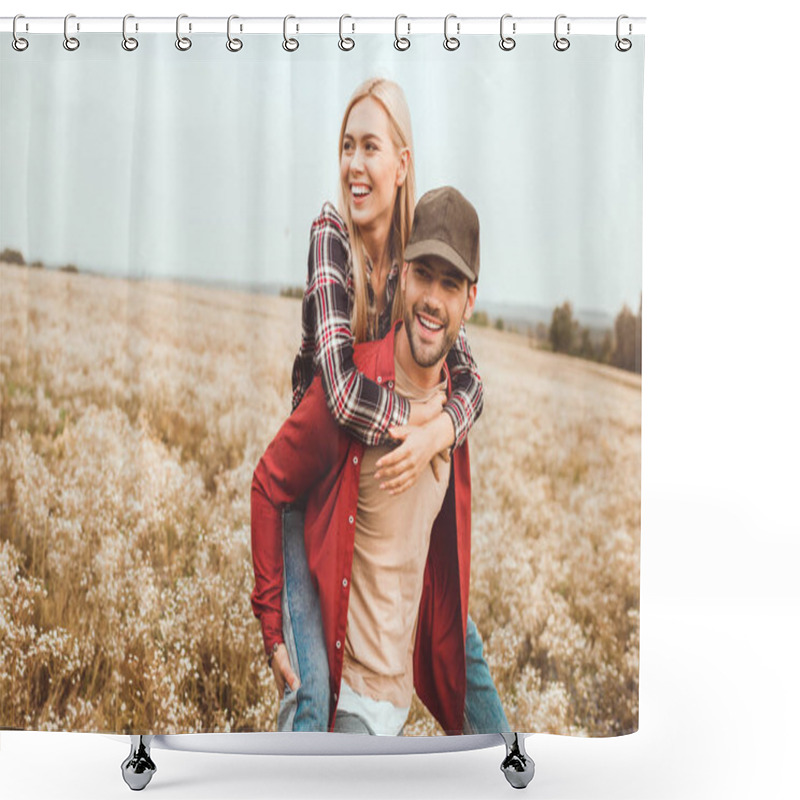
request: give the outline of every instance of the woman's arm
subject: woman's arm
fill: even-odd
[[[457,447],[462,445],[466,440],[469,432],[483,410],[483,384],[467,341],[465,326],[462,322],[458,338],[447,357],[447,362],[451,377],[452,391],[444,410],[450,418],[455,432],[453,444]]]
[[[463,323],[457,340],[447,357],[447,363],[451,378],[451,394],[442,412],[422,426],[408,425],[390,430],[392,437],[402,441],[402,445],[377,461],[375,477],[382,481],[381,486],[392,494],[399,494],[411,486],[430,462],[434,468],[437,462],[433,460],[438,453],[464,443],[472,426],[482,411],[483,405],[483,388],[481,379],[467,342]]]
[[[347,266],[349,254],[349,244],[344,224],[332,208],[326,204],[322,214],[313,223],[308,260],[308,284],[303,303],[304,338],[311,337],[315,344],[314,362],[320,372],[328,407],[337,423],[367,446],[387,443],[389,439],[389,429],[409,422],[410,404],[391,390],[368,379],[356,368],[353,359],[354,340],[351,329]]]

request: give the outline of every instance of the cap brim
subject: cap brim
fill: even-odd
[[[404,254],[404,260],[408,262],[433,257],[443,260],[462,272],[471,282],[476,282],[477,278],[474,273],[459,254],[448,244],[436,239],[430,239],[409,244],[406,248]]]

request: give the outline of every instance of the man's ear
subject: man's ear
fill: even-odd
[[[469,320],[474,310],[477,291],[477,283],[472,283],[468,289],[467,300],[462,321],[465,322]]]

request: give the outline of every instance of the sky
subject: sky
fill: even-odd
[[[643,36],[627,54],[615,51],[614,36],[574,35],[568,52],[555,52],[550,35],[527,35],[511,53],[500,50],[497,36],[463,36],[458,51],[446,52],[440,35],[414,35],[410,51],[398,52],[387,35],[359,35],[354,51],[340,52],[335,35],[305,35],[297,52],[285,53],[277,35],[250,35],[239,54],[226,51],[224,34],[197,35],[189,52],[177,51],[173,33],[146,33],[133,53],[122,50],[119,34],[86,33],[77,52],[65,51],[61,34],[37,34],[24,54],[0,46],[0,247],[20,249],[28,260],[124,276],[161,276],[251,284],[302,285],[305,279],[310,224],[326,200],[336,201],[338,174],[338,134],[342,113],[357,84],[377,74],[398,81],[406,93],[412,117],[418,194],[444,184],[454,185],[475,205],[481,221],[481,272],[478,302],[551,307],[569,299],[575,308],[616,314],[624,303],[637,309],[641,289]]]

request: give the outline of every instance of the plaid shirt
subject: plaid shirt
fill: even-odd
[[[333,205],[325,202],[320,215],[312,223],[308,261],[308,278],[302,306],[302,342],[293,366],[292,379],[293,392],[292,409],[296,408],[317,372],[320,372],[328,407],[337,422],[368,447],[388,442],[388,428],[408,423],[410,411],[409,402],[378,382],[369,379],[356,369],[353,360],[354,339],[351,328],[351,314],[354,298],[349,238],[345,223]],[[447,359],[454,390],[444,409],[451,417],[455,432],[455,446],[459,446],[466,440],[468,432],[482,411],[483,401],[482,383],[467,343],[465,327],[462,323],[459,336]],[[385,307],[377,321],[377,338],[385,337],[391,326],[391,308],[398,281],[399,265],[395,260],[387,277]],[[373,318],[375,302],[372,286],[367,284]],[[371,275],[372,265],[367,260],[367,272]]]

